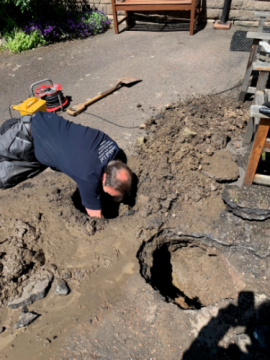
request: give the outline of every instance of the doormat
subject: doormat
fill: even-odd
[[[253,39],[246,38],[247,31],[238,30],[234,32],[230,45],[230,51],[235,51],[250,52],[252,47]],[[265,27],[263,30],[263,32],[268,33],[270,33],[270,29],[269,27]]]

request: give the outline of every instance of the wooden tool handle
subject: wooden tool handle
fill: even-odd
[[[112,92],[117,89],[117,88],[122,82],[123,81],[118,81],[112,88],[100,94],[89,100],[84,103],[85,106],[87,106],[104,97]]]

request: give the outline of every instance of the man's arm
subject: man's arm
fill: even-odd
[[[86,210],[87,214],[91,217],[96,217],[100,218],[102,217],[102,213],[101,210],[95,210],[87,209],[86,207]]]

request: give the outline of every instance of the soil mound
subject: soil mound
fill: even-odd
[[[243,103],[227,98],[222,98],[218,96],[208,96],[173,105],[162,114],[150,119],[146,122],[148,133],[141,145],[137,146],[138,158],[138,163],[135,169],[139,179],[139,194],[147,197],[149,201],[140,210],[141,215],[159,214],[162,218],[171,208],[181,207],[182,202],[198,202],[205,198],[219,195],[222,188],[215,180],[204,174],[204,170],[208,169],[214,154],[218,154],[226,145],[229,141],[236,143],[240,140],[248,117],[248,110]],[[227,177],[226,181],[237,179],[235,163],[227,161],[227,173],[232,173],[231,178]]]

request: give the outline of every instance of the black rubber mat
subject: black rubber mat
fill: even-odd
[[[253,39],[246,38],[247,31],[237,30],[233,34],[230,46],[230,51],[237,51],[250,52],[252,47]],[[269,27],[265,27],[263,30],[263,32],[270,33],[270,29]]]

